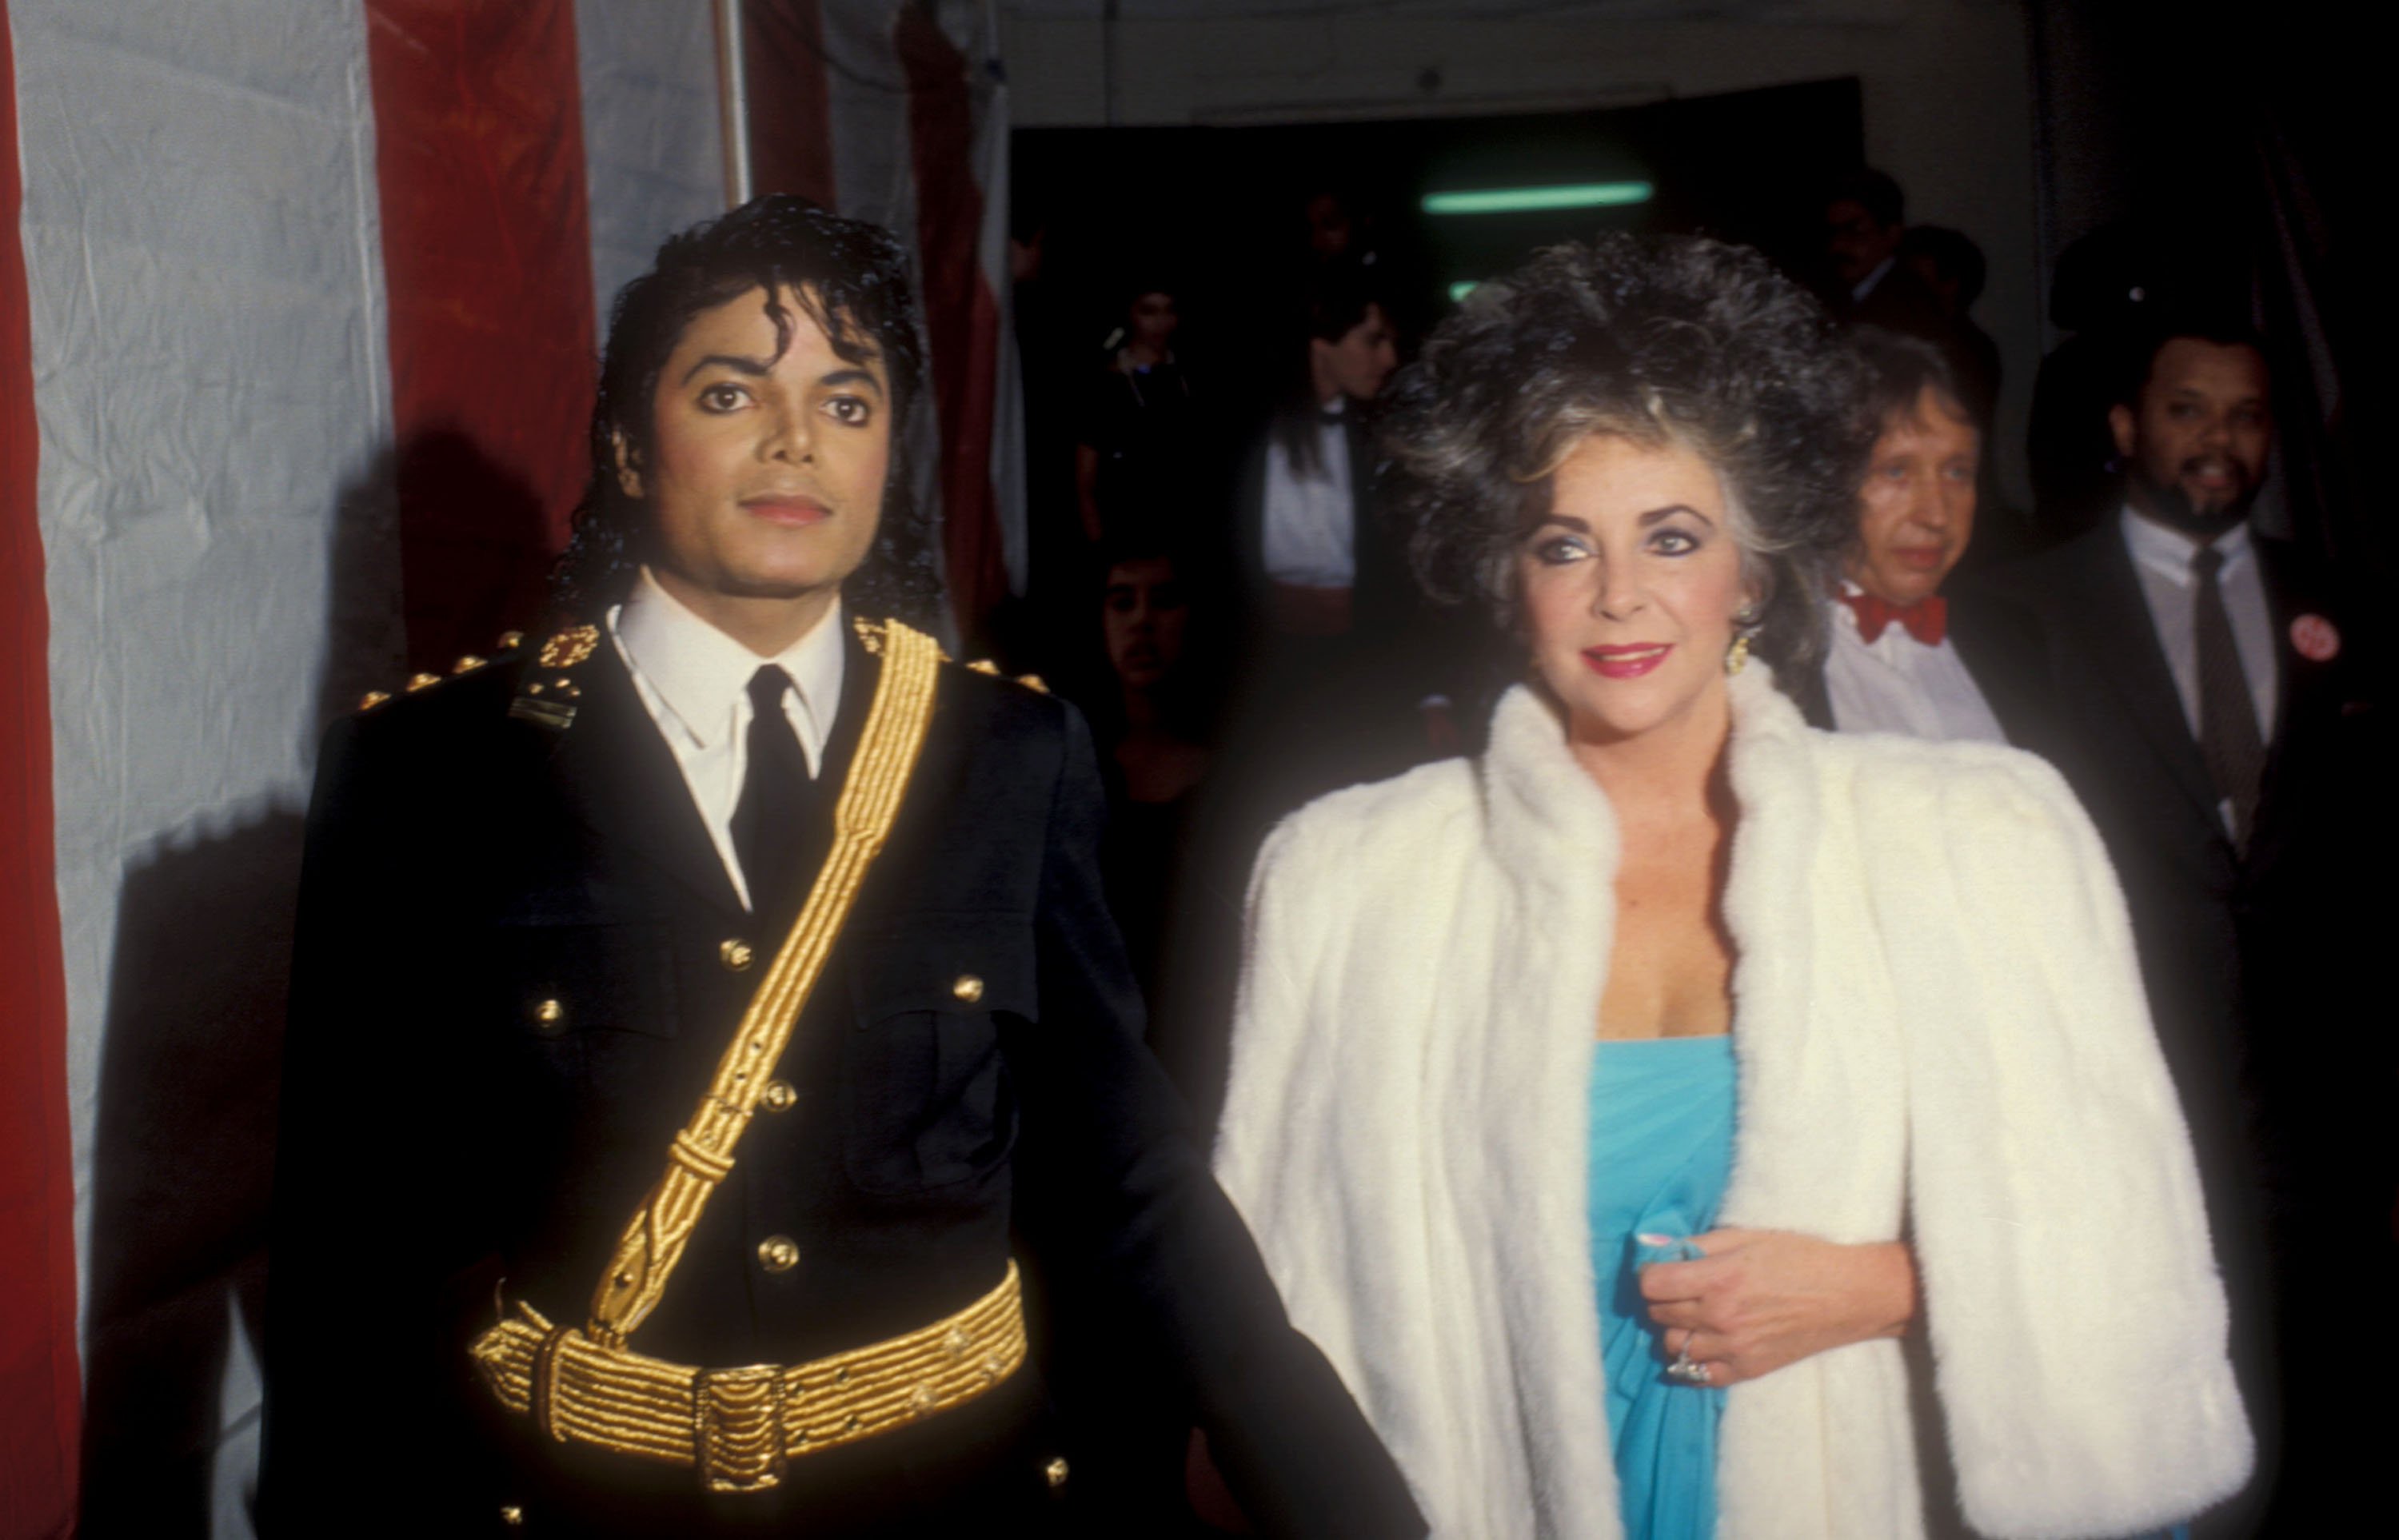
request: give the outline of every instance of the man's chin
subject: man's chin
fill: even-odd
[[[764,574],[727,574],[714,585],[718,592],[729,598],[771,601],[794,601],[815,595],[820,595],[839,587],[842,576]]]
[[[2212,539],[2228,532],[2247,518],[2260,488],[2255,484],[2228,496],[2211,492],[2205,499],[2195,497],[2181,485],[2161,486],[2144,481],[2136,485],[2135,506],[2149,518],[2200,540]]]

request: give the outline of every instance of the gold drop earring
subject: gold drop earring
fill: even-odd
[[[1738,676],[1744,669],[1749,657],[1753,634],[1758,628],[1763,615],[1755,606],[1745,606],[1732,616],[1737,631],[1725,657],[1724,667],[1727,676]]]

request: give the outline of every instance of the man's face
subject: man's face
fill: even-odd
[[[794,599],[837,587],[864,560],[875,535],[889,464],[891,412],[888,376],[878,358],[861,363],[841,357],[793,290],[778,296],[792,323],[789,345],[778,356],[776,329],[761,288],[695,316],[664,364],[653,397],[651,443],[645,459],[634,465],[620,442],[620,479],[628,493],[647,500],[653,515],[653,564],[662,585],[703,612],[717,599]]]
[[[2222,533],[2245,516],[2260,486],[2272,439],[2267,366],[2257,350],[2243,344],[2221,344],[2198,338],[2174,338],[2158,351],[2135,405],[2113,408],[2109,419],[2119,452],[2126,462],[2127,493],[2137,510],[2202,538]]]
[[[1901,223],[1881,224],[1861,200],[1844,198],[1830,203],[1825,211],[1826,247],[1836,276],[1852,289],[1893,255],[1904,230]]]
[[[1979,438],[1977,429],[1929,386],[1912,406],[1888,418],[1873,450],[1861,498],[1858,540],[1846,563],[1847,575],[1864,590],[1895,605],[1907,607],[1933,594],[1965,550],[1972,534],[1976,504]]]
[[[1322,365],[1324,374],[1335,384],[1341,395],[1361,401],[1374,399],[1398,364],[1395,332],[1379,304],[1369,304],[1363,318],[1335,343],[1311,338],[1311,346]]]

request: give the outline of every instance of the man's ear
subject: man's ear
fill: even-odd
[[[638,499],[644,495],[642,477],[638,466],[638,457],[622,429],[613,430],[611,436],[617,480],[621,490],[626,496]]]
[[[2137,419],[2131,406],[2120,403],[2110,407],[2108,419],[2114,442],[2119,454],[2128,459],[2133,455],[2136,441]]]

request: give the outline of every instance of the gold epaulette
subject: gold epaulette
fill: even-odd
[[[882,623],[861,616],[853,616],[852,623],[854,630],[868,654],[880,655],[883,642]],[[1007,677],[996,662],[988,658],[981,658],[960,665],[969,671],[994,677]],[[1038,675],[1029,673],[1014,677],[1014,682],[1039,693],[1049,694],[1048,685]],[[941,662],[956,663],[944,650],[939,654]]]
[[[969,671],[992,677],[1006,677],[996,663],[989,658],[975,660],[965,665]],[[1027,674],[1014,677],[1014,682],[1039,693],[1049,693],[1046,684],[1037,674]]]
[[[508,716],[556,731],[567,730],[574,721],[581,692],[573,671],[598,650],[602,632],[596,625],[585,624],[565,628],[546,639],[538,651],[535,669],[529,670],[509,708]]]
[[[454,660],[447,677],[458,677],[475,672],[488,666],[494,659],[479,655],[467,653]],[[445,676],[430,672],[420,672],[411,676],[403,684],[401,694],[417,694],[441,683]],[[394,698],[392,692],[374,690],[366,693],[359,699],[356,709],[360,711],[373,710]],[[517,650],[522,643],[522,632],[506,631],[496,640],[495,654],[503,656]]]

